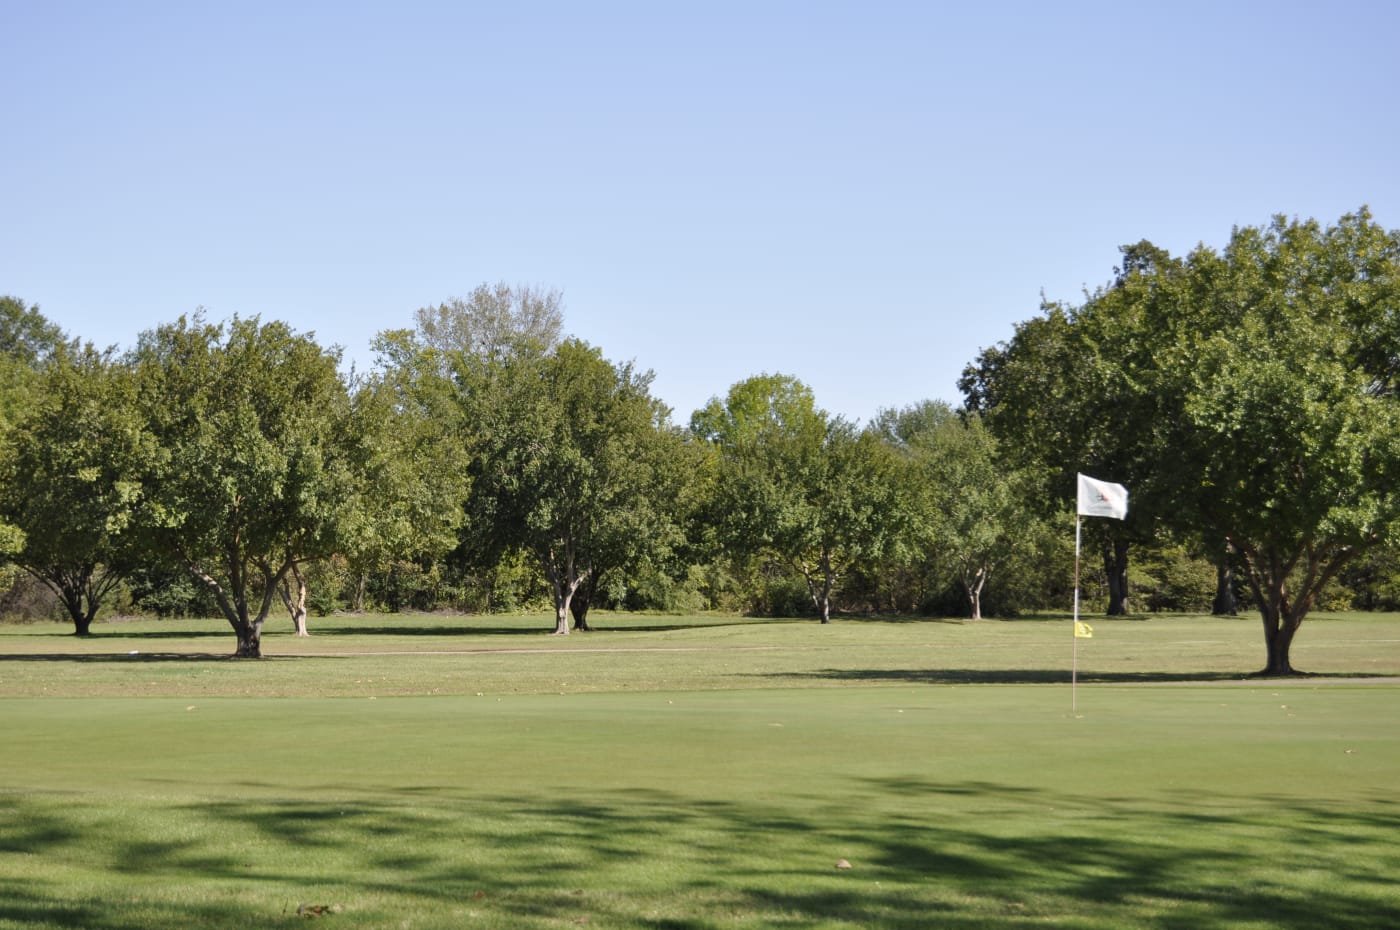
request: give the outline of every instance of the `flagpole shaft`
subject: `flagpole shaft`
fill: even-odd
[[[1071,628],[1073,642],[1072,657],[1072,713],[1077,712],[1077,666],[1079,607],[1080,565],[1082,516],[1076,515],[1076,524],[1075,572],[1074,581],[1073,610],[1073,620]]]

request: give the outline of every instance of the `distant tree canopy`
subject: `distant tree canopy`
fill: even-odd
[[[830,622],[833,595],[841,579],[862,559],[877,558],[894,537],[897,513],[890,453],[875,437],[817,408],[809,387],[785,375],[759,375],[733,385],[724,401],[714,398],[691,418],[691,432],[713,444],[719,456],[718,479],[710,517],[722,545],[737,557],[766,557],[785,563],[802,577],[822,623]]]

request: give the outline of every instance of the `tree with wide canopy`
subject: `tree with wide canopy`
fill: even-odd
[[[129,533],[142,501],[142,475],[163,456],[136,408],[134,386],[130,370],[90,345],[67,344],[56,347],[40,369],[30,400],[0,451],[0,517],[24,532],[24,545],[10,558],[58,595],[79,636],[86,636],[103,601],[121,579],[135,557]]]
[[[468,422],[474,427],[466,531],[478,547],[501,554],[515,548],[530,553],[545,575],[554,598],[556,634],[568,634],[571,613],[579,627],[587,630],[587,608],[598,581],[606,572],[631,566],[646,558],[661,558],[682,540],[678,507],[684,475],[678,467],[683,460],[680,434],[670,426],[668,410],[650,394],[651,373],[608,362],[597,348],[568,338],[546,353],[515,353],[488,360],[464,380]]]
[[[141,526],[151,553],[177,564],[210,593],[237,636],[237,657],[261,657],[261,630],[282,582],[294,565],[337,552],[353,523],[346,519],[360,510],[356,500],[360,487],[345,449],[350,397],[338,369],[339,352],[321,348],[310,335],[296,333],[283,323],[236,317],[226,325],[209,324],[198,314],[144,333],[133,353],[139,410],[164,453],[144,475]]]

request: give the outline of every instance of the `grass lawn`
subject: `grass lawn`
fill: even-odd
[[[1077,714],[1070,711],[1068,622],[770,622],[602,615],[598,634],[550,638],[546,618],[326,618],[302,641],[278,630],[265,638],[266,661],[232,662],[233,635],[214,621],[107,623],[80,642],[55,625],[0,628],[0,928],[291,927],[737,927],[1392,928],[1400,925],[1400,706],[1400,616],[1310,618],[1295,645],[1294,664],[1320,676],[1274,683],[1243,677],[1263,662],[1258,621],[1191,618],[1094,622],[1095,639],[1080,641]]]

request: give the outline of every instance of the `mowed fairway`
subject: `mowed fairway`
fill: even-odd
[[[1071,713],[1068,622],[770,622],[602,615],[599,634],[547,637],[544,618],[373,617],[313,619],[311,639],[269,634],[263,662],[231,662],[232,635],[216,621],[106,624],[82,642],[55,626],[0,627],[0,927],[478,927],[1305,928],[1400,927],[1400,617],[1311,618],[1295,644],[1294,663],[1320,677],[1279,682],[1244,679],[1263,659],[1258,621],[1185,618],[1094,622],[1095,638],[1080,641],[1077,713]]]

